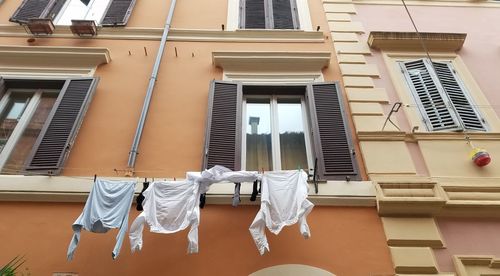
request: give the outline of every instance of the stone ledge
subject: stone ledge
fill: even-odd
[[[424,51],[419,37],[416,32],[391,32],[373,31],[369,33],[368,44],[371,48],[379,50],[404,50],[406,51],[413,50]],[[425,45],[429,51],[457,51],[461,49],[465,41],[467,34],[463,33],[420,33],[420,36],[425,43]]]

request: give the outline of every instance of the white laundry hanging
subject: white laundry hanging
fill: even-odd
[[[132,252],[142,249],[142,235],[145,222],[149,225],[151,232],[168,234],[184,230],[189,226],[191,226],[188,236],[188,253],[198,253],[198,227],[200,218],[199,201],[199,186],[190,179],[185,181],[154,181],[144,192],[143,211],[134,221],[131,226],[129,235]]]
[[[85,205],[83,211],[72,226],[74,233],[68,248],[67,255],[67,260],[72,260],[74,252],[80,240],[80,233],[82,228],[88,231],[98,233],[105,233],[114,228],[119,228],[119,232],[116,238],[117,240],[112,255],[113,259],[117,258],[128,227],[128,218],[130,207],[132,203],[136,181],[115,181],[100,179],[96,179]]]
[[[300,233],[306,238],[310,238],[310,230],[306,220],[307,215],[311,212],[314,205],[307,199],[308,193],[307,175],[304,171],[303,170],[288,171],[268,172],[262,176],[261,207],[250,227],[249,230],[260,253],[262,255],[269,250],[269,245],[265,233],[265,226],[274,234],[279,234],[283,227],[291,225],[299,222],[300,226]]]
[[[142,249],[142,233],[146,222],[149,226],[151,232],[168,234],[177,232],[185,229],[189,226],[191,226],[188,236],[188,253],[198,253],[198,227],[200,219],[200,212],[199,203],[200,195],[207,192],[211,184],[224,181],[235,182],[251,182],[258,179],[259,175],[255,172],[234,172],[222,166],[215,166],[212,168],[199,173],[192,172],[188,173],[185,181],[158,181],[151,183],[149,187],[144,192],[143,211],[134,221],[131,226],[129,235],[132,252]]]

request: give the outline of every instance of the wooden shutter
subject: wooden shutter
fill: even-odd
[[[266,0],[241,0],[240,16],[241,22],[240,27],[247,29],[266,29]]]
[[[33,18],[51,18],[53,19],[51,11],[53,7],[59,2],[55,0],[24,0],[18,8],[14,13],[10,19],[11,22],[15,22],[24,23],[28,22],[28,19]]]
[[[296,14],[296,8],[293,0],[272,0],[272,6],[273,16],[272,20],[274,29],[294,29],[299,28],[297,22],[298,22]]]
[[[424,59],[413,61],[400,63],[402,71],[407,81],[408,85],[417,104],[418,109],[424,118],[424,121],[430,131],[439,130],[460,130],[461,128],[457,118],[451,108],[451,104],[441,87],[438,83],[439,81],[433,72],[432,66]]]
[[[221,165],[232,170],[241,170],[241,118],[242,96],[242,84],[218,81],[213,81],[210,89],[208,105],[208,110],[203,165],[203,169],[207,169],[217,165]]]
[[[462,121],[464,127],[468,130],[475,130],[484,131],[486,130],[482,120],[477,111],[470,102],[472,102],[468,97],[465,87],[458,78],[450,63],[446,63],[434,62],[434,68],[437,76],[445,92],[449,98],[454,108],[458,114],[459,119]]]
[[[320,179],[341,179],[345,180],[347,176],[353,179],[359,179],[357,163],[355,159],[353,147],[350,132],[347,121],[347,112],[344,111],[343,104],[343,98],[338,83],[316,83],[308,85],[307,98],[310,114],[315,155],[318,160],[318,170]]]
[[[0,75],[0,99],[2,98],[6,91],[6,86],[5,81]]]
[[[109,6],[101,23],[103,27],[104,26],[125,26],[127,23],[132,11],[136,1],[134,0],[113,0]]]
[[[48,174],[58,174],[62,168],[69,152],[90,102],[98,80],[94,78],[83,78],[81,79],[72,79],[66,81],[38,138],[27,160],[26,171],[47,171]]]

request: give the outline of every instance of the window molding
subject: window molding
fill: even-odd
[[[197,42],[229,42],[250,43],[261,42],[276,43],[285,42],[308,43],[324,43],[326,39],[322,31],[289,30],[275,30],[239,29],[231,31],[226,30],[202,29],[180,29],[172,28],[169,33],[168,41]],[[163,29],[161,28],[126,27],[104,28],[99,28],[99,35],[91,38],[87,37],[75,37],[68,26],[58,26],[50,36],[54,38],[83,39],[102,39],[109,40],[113,39],[122,40],[145,40],[160,41]],[[23,37],[28,38],[33,37],[21,26],[0,24],[0,37]]]
[[[297,12],[300,29],[298,30],[309,31],[313,31],[311,19],[310,12],[307,0],[295,0],[297,8]],[[228,31],[233,31],[239,29],[240,19],[240,0],[228,0],[227,20],[226,25]],[[268,29],[261,29],[264,31],[272,31],[274,30]]]
[[[20,46],[0,45],[0,67],[5,68],[18,68],[22,67],[41,68],[85,68],[89,70],[94,70],[98,65],[110,63],[111,59],[109,49],[98,47],[76,47],[36,46]]]
[[[320,71],[305,72],[291,73],[286,71],[280,72],[265,73],[259,72],[239,72],[223,71],[223,80],[234,81],[239,81],[245,84],[260,84],[265,85],[280,84],[284,85],[295,84],[301,84],[305,85],[312,82],[324,82],[324,78],[322,72]]]
[[[392,81],[392,83],[403,105],[404,112],[407,116],[411,128],[418,126],[418,132],[428,132],[420,114],[415,105],[416,105],[411,92],[408,87],[407,83],[398,63],[400,61],[410,61],[426,57],[426,54],[422,52],[394,52],[382,51],[382,55]],[[490,106],[490,104],[471,74],[468,70],[465,64],[458,54],[451,52],[431,52],[430,55],[434,61],[441,62],[450,62],[453,66],[467,90],[470,97],[475,105],[484,106]],[[479,111],[485,120],[488,127],[489,132],[500,132],[500,121],[493,109],[488,108],[484,108]]]
[[[216,66],[229,71],[257,71],[266,72],[287,71],[289,72],[320,71],[324,68],[328,67],[331,59],[331,53],[324,51],[313,52],[291,51],[257,51],[253,52],[249,51],[214,51],[212,54],[212,63]]]

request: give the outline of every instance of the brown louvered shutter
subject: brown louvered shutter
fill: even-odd
[[[0,75],[0,100],[2,96],[3,98],[4,93],[5,95],[6,87],[5,81]]]
[[[125,26],[127,23],[132,11],[136,1],[134,0],[113,0],[109,6],[101,23],[102,26]]]
[[[296,8],[293,0],[272,0],[273,18],[273,29],[294,29],[299,28],[296,13]]]
[[[212,81],[209,96],[204,155],[203,162],[203,169],[211,168],[216,165],[221,165],[232,170],[241,170],[241,118],[242,96],[242,88],[241,84],[237,83],[217,81]]]
[[[80,79],[72,79],[66,81],[42,130],[27,160],[25,171],[38,171],[47,172],[47,174],[57,174],[61,171],[67,156],[75,138],[89,104],[91,100],[98,80],[94,78],[82,78]]]
[[[346,117],[348,115],[343,107],[343,98],[338,83],[317,83],[308,85],[307,98],[310,114],[315,155],[318,160],[318,172],[321,179],[340,179],[345,180],[347,176],[351,179],[359,179],[357,163],[354,154],[354,150]]]
[[[247,29],[266,29],[266,0],[241,0],[241,27]]]
[[[24,0],[22,3],[14,13],[10,19],[11,22],[15,22],[24,23],[28,22],[28,19],[33,18],[46,18],[50,14],[51,10],[57,2],[56,0]],[[54,17],[49,17],[52,18]]]

